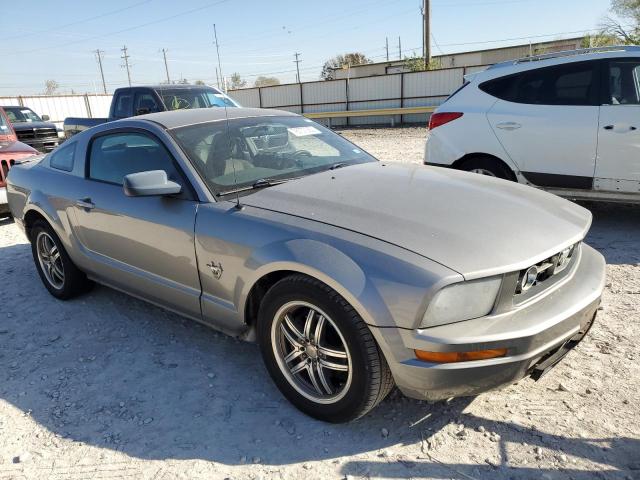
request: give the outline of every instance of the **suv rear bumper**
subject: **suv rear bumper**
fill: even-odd
[[[6,187],[0,187],[0,214],[4,214],[9,212],[9,207],[7,198],[7,194]]]
[[[431,328],[414,330],[392,329],[377,329],[377,333],[398,387],[407,396],[420,399],[437,400],[460,396],[470,396],[513,383],[528,375],[535,374],[538,378],[552,367],[572,348],[583,339],[594,321],[605,282],[605,263],[602,255],[583,243],[580,264],[571,279],[549,294],[507,313]],[[507,356],[492,359],[452,363],[428,363],[415,358],[414,349],[438,352],[472,351],[507,348]]]

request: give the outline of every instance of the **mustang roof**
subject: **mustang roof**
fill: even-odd
[[[233,119],[264,116],[292,116],[297,115],[288,111],[269,109],[228,107],[225,114],[225,108],[219,107],[177,110],[154,113],[133,117],[136,119],[142,119],[152,121],[162,125],[166,128],[171,129],[183,126],[222,120],[226,118]]]

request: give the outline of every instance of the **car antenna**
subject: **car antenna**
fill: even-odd
[[[234,187],[236,187],[235,195],[236,197],[236,203],[235,207],[238,211],[244,209],[240,202],[239,197],[239,192],[237,188],[237,180],[235,164],[233,158],[231,158],[234,180]],[[223,96],[222,100],[224,108],[225,113],[227,136],[227,140],[229,143],[229,150],[231,153],[231,140],[229,122],[226,99]]]

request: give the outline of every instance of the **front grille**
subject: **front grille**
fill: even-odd
[[[47,139],[57,139],[58,136],[55,128],[34,128],[32,129],[19,131],[17,134],[18,140],[23,141]]]
[[[565,276],[570,271],[578,256],[580,243],[577,243],[538,263],[520,271],[518,277],[514,294],[516,303],[531,298],[558,281]]]

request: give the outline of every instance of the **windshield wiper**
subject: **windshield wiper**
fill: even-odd
[[[348,165],[348,163],[346,162],[339,162],[334,164],[329,167],[329,170],[334,170]]]
[[[267,179],[260,179],[256,181],[252,184],[224,191],[217,193],[217,196],[221,197],[226,195],[264,188],[273,186],[284,183],[292,179],[288,178],[286,179],[269,180]]]

